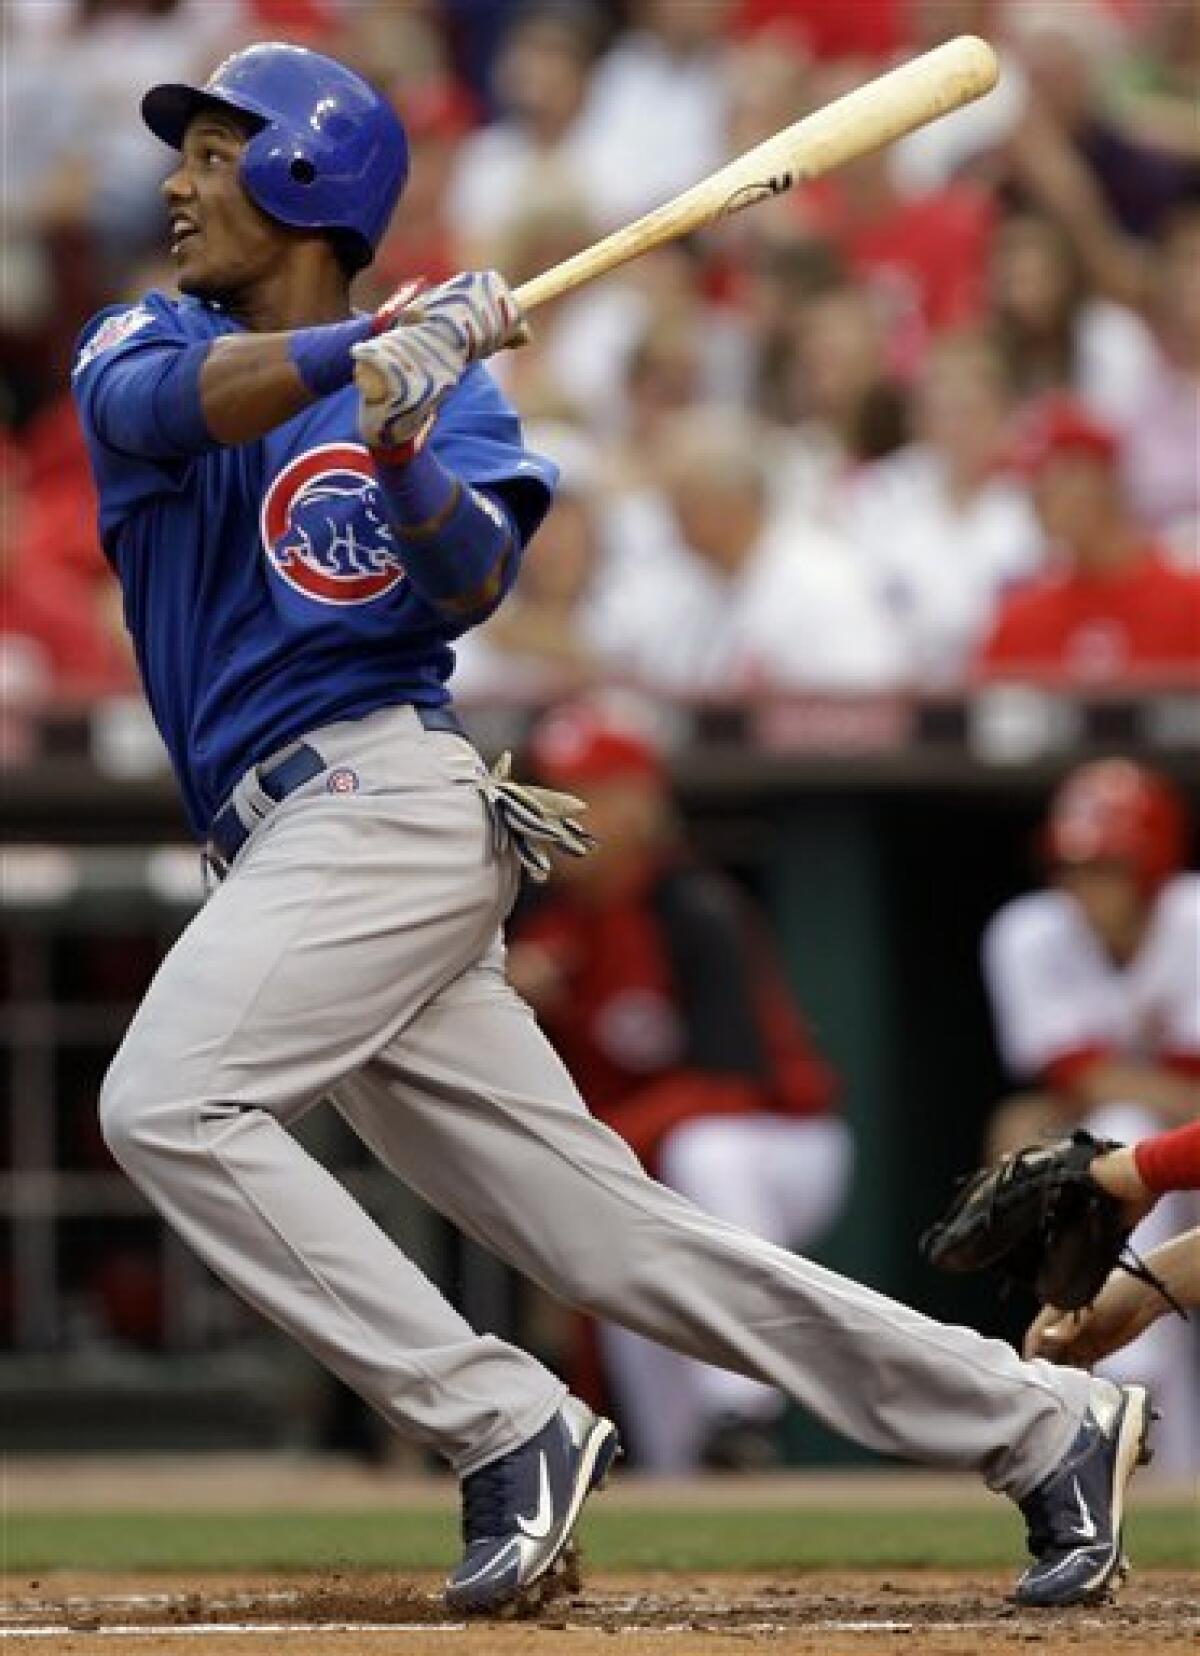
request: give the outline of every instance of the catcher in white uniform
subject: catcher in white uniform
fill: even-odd
[[[1001,1053],[1010,1071],[1035,1089],[1003,1103],[990,1124],[989,1161],[1049,1133],[1080,1125],[1099,1137],[1133,1141],[1200,1116],[1200,875],[1186,872],[1187,822],[1182,802],[1168,781],[1138,763],[1114,758],[1084,765],[1066,778],[1051,805],[1041,848],[1052,876],[1048,888],[1008,902],[991,921],[983,939],[983,963]],[[1156,1443],[1160,1468],[1185,1475],[1200,1467],[1200,1426],[1195,1405],[1200,1385],[1194,1328],[1167,1318],[1109,1364],[1108,1373],[1148,1378],[1165,1417]],[[1145,1251],[1196,1221],[1195,1197],[1182,1193],[1163,1199],[1133,1235],[1136,1248]]]

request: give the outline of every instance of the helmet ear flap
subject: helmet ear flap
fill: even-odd
[[[302,227],[322,211],[320,168],[310,149],[293,134],[269,124],[252,136],[242,153],[240,171],[242,183],[253,201],[270,217],[295,227]]]
[[[262,212],[280,224],[301,230],[311,225],[326,229],[326,223],[336,218],[337,180],[330,181],[322,167],[319,144],[316,150],[294,135],[268,126],[251,138],[242,153],[239,174],[245,191]],[[359,230],[335,225],[325,232],[333,238],[338,259],[345,273],[351,276],[369,264],[372,253],[371,243]]]

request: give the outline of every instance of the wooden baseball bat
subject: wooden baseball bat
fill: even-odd
[[[976,36],[960,36],[866,83],[772,136],[661,206],[516,288],[513,293],[524,314],[655,248],[779,194],[879,148],[989,92],[998,80],[998,58],[989,44]],[[371,364],[361,363],[355,376],[366,401],[382,400],[386,393],[384,378]]]

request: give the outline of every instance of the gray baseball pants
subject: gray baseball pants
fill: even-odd
[[[777,1386],[828,1425],[872,1449],[933,1466],[973,1469],[1017,1499],[1040,1482],[1065,1451],[1086,1408],[1092,1383],[1084,1373],[1019,1360],[1008,1345],[932,1319],[703,1213],[648,1177],[623,1141],[589,1115],[568,1074],[505,979],[501,926],[516,893],[516,856],[493,850],[478,754],[459,736],[425,731],[409,707],[319,729],[308,739],[329,765],[353,769],[359,791],[331,793],[320,775],[275,807],[248,772],[234,795],[244,822],[261,819],[225,879],[165,959],[106,1077],[100,1107],[105,1140],[127,1173],[217,1275],[370,1401],[398,1431],[443,1453],[461,1477],[528,1439],[553,1416],[566,1393],[561,1383],[522,1350],[476,1334],[332,1176],[300,1147],[287,1128],[326,1094],[382,1162],[443,1215],[556,1297],[689,1354]]]

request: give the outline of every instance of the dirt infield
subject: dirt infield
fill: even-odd
[[[0,1610],[0,1639],[14,1652],[50,1651],[68,1656],[100,1656],[104,1651],[161,1656],[353,1656],[516,1656],[517,1652],[570,1656],[683,1656],[731,1656],[751,1648],[816,1656],[975,1656],[1028,1656],[1028,1651],[1151,1656],[1194,1648],[1200,1640],[1200,1588],[1194,1576],[1140,1574],[1111,1605],[1071,1612],[1020,1614],[1003,1598],[1012,1578],[924,1573],[890,1575],[823,1573],[794,1577],[604,1577],[565,1594],[531,1621],[465,1625],[448,1619],[436,1595],[436,1580],[347,1573],[314,1578],[100,1577],[78,1575],[9,1582]]]
[[[533,1621],[463,1625],[445,1618],[432,1565],[453,1555],[457,1494],[452,1482],[367,1473],[340,1464],[204,1456],[189,1460],[10,1461],[0,1479],[0,1537],[31,1560],[89,1559],[92,1569],[10,1569],[0,1590],[0,1648],[15,1655],[116,1656],[534,1656],[733,1656],[748,1649],[811,1656],[1025,1656],[1032,1650],[1085,1656],[1179,1656],[1200,1642],[1200,1526],[1195,1489],[1139,1491],[1139,1521],[1149,1526],[1163,1504],[1185,1513],[1185,1546],[1159,1556],[1159,1569],[1138,1568],[1113,1606],[1055,1614],[1017,1613],[1005,1599],[1014,1575],[988,1567],[1010,1551],[1014,1568],[1021,1554],[1015,1532],[974,1567],[912,1567],[939,1557],[916,1532],[921,1514],[935,1514],[937,1536],[966,1534],[989,1498],[970,1479],[859,1472],[669,1484],[622,1479],[592,1514],[584,1586],[568,1590]],[[848,1569],[842,1552],[847,1514],[861,1529],[874,1512],[874,1531],[899,1532],[916,1550],[901,1564]],[[656,1557],[646,1512],[679,1516],[676,1545]],[[813,1529],[787,1530],[802,1512],[816,1513],[823,1552],[813,1555]],[[192,1523],[170,1536],[171,1516],[213,1515],[202,1535]],[[753,1540],[753,1563],[730,1558],[730,1542]],[[24,1525],[51,1524],[33,1546],[20,1539]],[[63,1512],[90,1520],[80,1529],[51,1522]],[[385,1570],[407,1548],[411,1569]],[[378,1514],[378,1535],[355,1519]],[[684,1522],[699,1510],[702,1531]],[[1151,1550],[1135,1536],[1134,1557]],[[732,1568],[708,1573],[719,1558]]]

